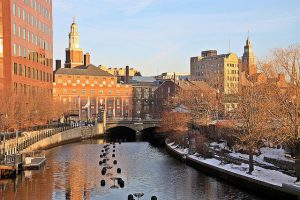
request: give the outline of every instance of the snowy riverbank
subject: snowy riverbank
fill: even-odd
[[[267,169],[261,167],[255,166],[255,169],[251,175],[247,173],[248,169],[248,164],[242,163],[241,165],[231,164],[224,164],[219,160],[215,158],[205,159],[196,154],[194,155],[188,155],[188,149],[183,149],[174,143],[167,144],[167,148],[172,151],[176,152],[186,159],[187,163],[189,162],[193,163],[198,166],[197,168],[201,170],[207,171],[211,170],[212,174],[220,177],[233,182],[232,180],[241,180],[241,179],[250,185],[254,185],[258,187],[253,189],[258,189],[262,192],[270,190],[268,191],[276,191],[280,194],[294,196],[296,200],[297,198],[296,196],[300,197],[300,183],[295,183],[296,178],[285,174],[279,171]]]

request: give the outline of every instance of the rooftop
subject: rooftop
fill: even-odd
[[[152,83],[156,81],[157,80],[153,77],[139,76],[134,76],[131,81],[131,82],[136,83],[137,82],[141,82],[146,83],[144,82],[151,83]]]
[[[91,64],[87,66],[79,66],[72,68],[61,68],[55,71],[54,74],[59,74],[74,75],[78,75],[95,76],[108,76],[112,77],[113,75]]]

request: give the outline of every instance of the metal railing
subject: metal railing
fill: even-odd
[[[50,128],[36,131],[32,132],[27,135],[23,135],[16,138],[16,137],[5,141],[1,141],[0,150],[0,162],[2,162],[9,163],[13,161],[14,157],[14,155],[18,155],[21,151],[42,140],[48,137],[50,137],[58,133],[62,132],[79,127],[79,124],[62,124],[64,125],[53,126]]]

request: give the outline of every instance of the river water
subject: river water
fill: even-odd
[[[74,143],[54,148],[46,151],[47,162],[41,170],[24,172],[15,180],[4,180],[0,182],[0,200],[7,200],[13,199],[24,200],[49,200],[47,199],[68,200],[94,199],[101,200],[126,200],[129,194],[141,192],[145,194],[140,200],[150,200],[153,195],[157,196],[159,200],[225,200],[248,199],[264,199],[264,198],[237,188],[215,178],[206,175],[174,159],[167,154],[163,148],[152,147],[148,142],[140,142],[116,144],[116,157],[112,159],[112,147],[111,147],[108,164],[113,166],[108,175],[102,176],[99,164],[101,151],[104,145],[102,140],[95,140],[79,143]],[[125,187],[116,189],[109,188],[114,184],[110,177],[121,177],[125,182]],[[101,180],[106,180],[106,186],[102,187],[100,183]],[[117,168],[122,168],[122,174],[117,174]],[[117,166],[112,164],[115,158],[118,162]]]

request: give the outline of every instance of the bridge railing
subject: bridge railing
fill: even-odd
[[[27,134],[29,135],[22,135],[17,138],[12,139],[5,141],[1,141],[0,146],[0,158],[6,158],[19,152],[29,147],[39,141],[52,136],[58,133],[75,128],[76,128],[80,125],[77,124],[65,124],[64,126],[60,126],[55,128],[50,128],[42,130],[31,132]]]
[[[135,118],[107,118],[106,121],[108,123],[126,122],[159,122],[162,120],[158,119],[150,119],[152,118],[147,119]]]

